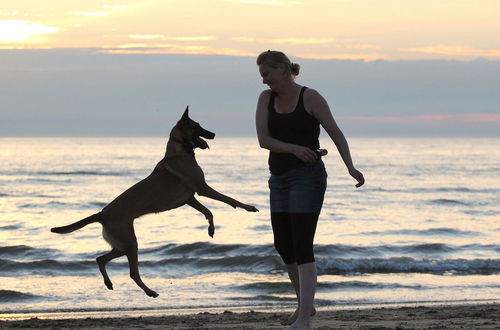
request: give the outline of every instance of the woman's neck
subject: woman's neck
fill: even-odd
[[[294,95],[298,92],[296,91],[302,87],[296,83],[293,80],[289,82],[286,82],[281,85],[275,90],[274,91],[277,95],[281,96],[286,97],[290,95]]]

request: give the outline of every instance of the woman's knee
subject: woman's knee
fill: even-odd
[[[274,241],[274,246],[276,250],[282,259],[285,264],[291,264],[296,262],[296,259],[293,247],[291,246],[287,246],[278,242]]]
[[[296,257],[297,264],[299,265],[312,262],[315,262],[314,252],[313,245],[316,228],[319,215],[318,213],[298,213],[292,215],[292,218],[294,229],[297,234],[294,241],[294,253]]]
[[[295,258],[293,240],[293,231],[291,222],[291,218],[289,213],[279,212],[271,212],[271,218],[274,237],[274,246],[277,252],[279,253],[285,264],[293,263],[295,262]]]
[[[296,253],[296,259],[297,265],[300,265],[308,263],[315,262],[315,260],[313,248],[312,243],[310,247],[301,247],[303,248],[297,250]]]

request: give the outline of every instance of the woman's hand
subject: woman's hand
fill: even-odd
[[[356,185],[357,188],[361,187],[364,183],[365,181],[363,174],[359,171],[353,167],[352,169],[349,169],[349,174],[358,182]]]
[[[318,157],[315,152],[311,149],[310,148],[298,145],[295,145],[293,148],[292,153],[298,158],[304,162],[309,163],[311,163],[317,161]]]

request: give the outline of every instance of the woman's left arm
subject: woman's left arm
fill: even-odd
[[[355,187],[361,187],[364,183],[364,179],[363,174],[354,167],[346,138],[336,123],[325,99],[316,91],[312,89],[307,89],[304,95],[304,102],[307,111],[316,118],[335,144],[350,174],[358,182]]]

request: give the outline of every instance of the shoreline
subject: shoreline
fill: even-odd
[[[319,310],[317,315],[313,319],[313,325],[315,329],[428,329],[432,328],[447,329],[500,329],[500,303],[490,303],[488,304],[476,304],[399,307],[353,308]],[[71,314],[66,318],[53,319],[47,318],[32,318],[24,320],[6,320],[0,321],[0,329],[14,329],[25,328],[48,329],[52,328],[63,329],[107,329],[130,328],[155,329],[283,329],[279,322],[280,318],[288,314],[283,312],[243,311],[236,312],[229,310],[215,313],[206,311],[197,313],[159,316],[148,316],[140,315],[136,317],[101,317],[71,318]]]

